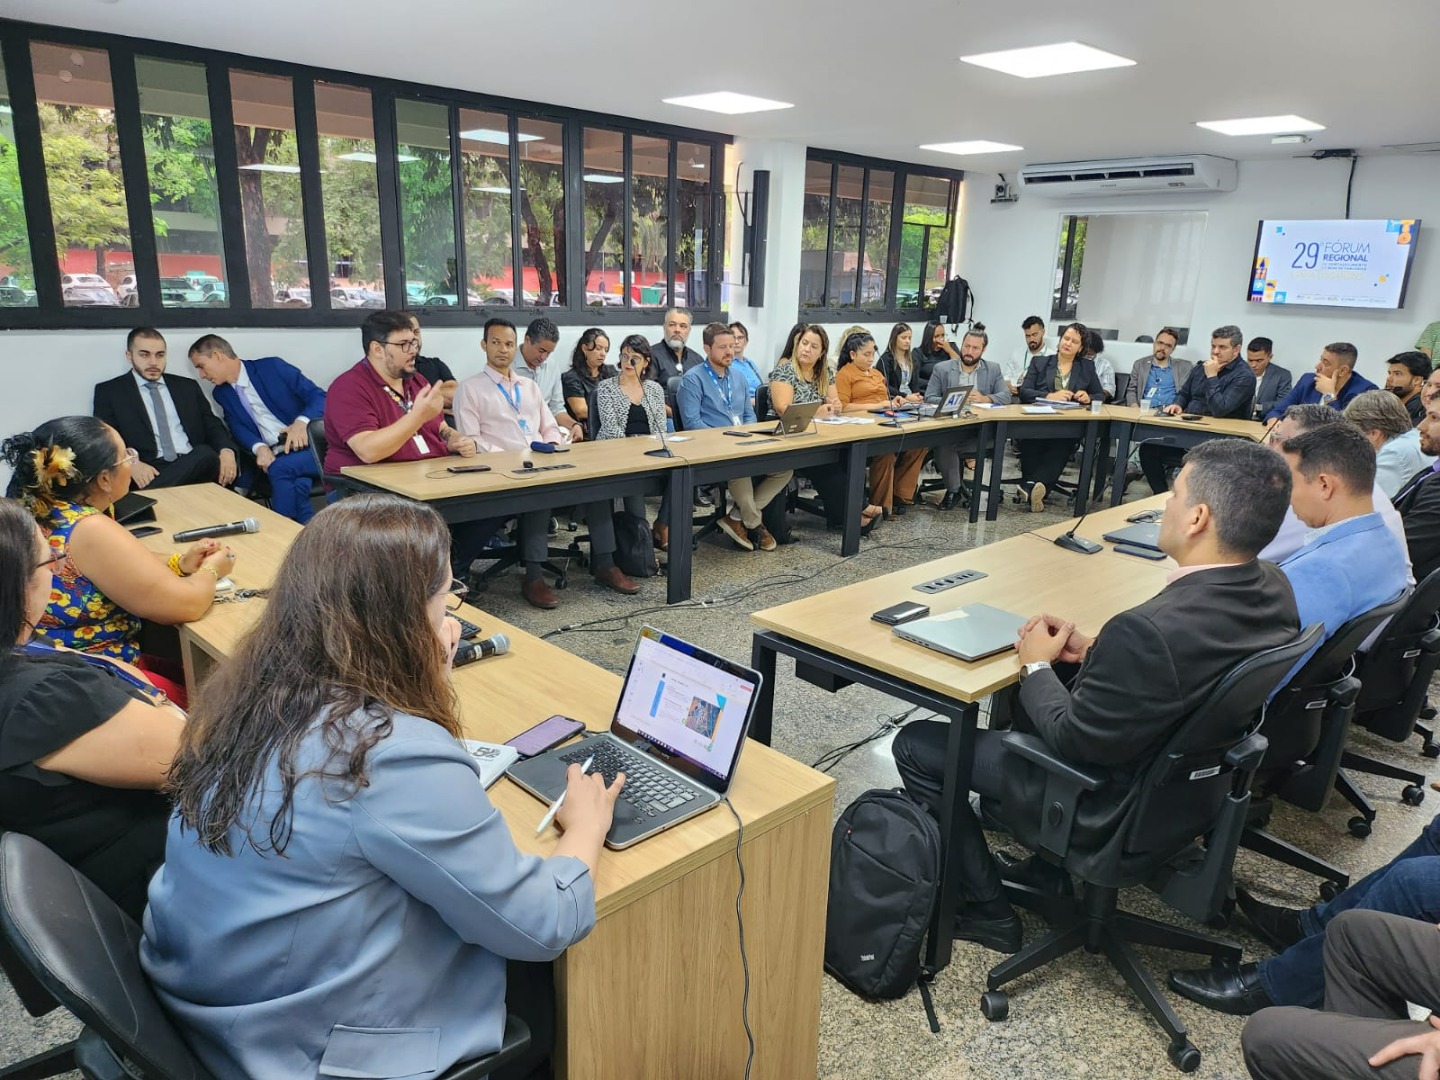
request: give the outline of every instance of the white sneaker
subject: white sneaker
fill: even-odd
[[[1041,482],[1036,481],[1032,486],[1029,492],[1029,496],[1030,509],[1032,513],[1041,513],[1044,509],[1044,501],[1046,493],[1046,486]]]

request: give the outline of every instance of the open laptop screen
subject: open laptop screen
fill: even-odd
[[[663,752],[669,763],[710,787],[723,792],[728,785],[753,709],[760,676],[749,669],[647,626],[642,631],[628,669],[611,731],[626,741],[646,740]]]

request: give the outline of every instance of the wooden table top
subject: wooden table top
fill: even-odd
[[[1115,531],[1128,525],[1127,518],[1139,512],[1150,510],[1163,510],[1171,497],[1169,492],[1091,512],[1082,519],[1073,518],[1065,522],[1034,530],[1032,535],[1049,541],[1079,525],[1076,535],[1099,543],[1104,547],[1103,555],[1122,559],[1129,563],[1144,561],[1136,557],[1116,553],[1113,545],[1103,539],[1105,533]],[[1171,571],[1178,565],[1167,556],[1164,560],[1154,560],[1152,564]]]
[[[1104,410],[1110,419],[1119,420],[1143,421],[1147,426],[1174,427],[1188,429],[1202,429],[1215,432],[1258,439],[1267,426],[1259,422],[1248,420],[1224,419],[1206,416],[1194,421],[1181,421],[1180,417],[1150,414],[1143,407],[1110,405]]]

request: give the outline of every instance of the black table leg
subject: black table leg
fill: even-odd
[[[1117,506],[1123,501],[1124,489],[1130,451],[1135,425],[1133,421],[1115,421],[1117,431],[1115,464],[1112,479],[1110,506]]]
[[[752,636],[751,665],[761,675],[761,682],[756,695],[753,716],[748,737],[766,745],[771,745],[772,734],[777,652],[767,646],[765,634],[755,632]]]
[[[985,423],[977,425],[976,434],[977,439],[975,457],[975,467],[973,472],[970,496],[969,521],[972,525],[978,521],[981,503],[983,499],[983,485],[984,463],[990,458],[992,449],[988,441],[992,430],[992,425]],[[991,463],[992,477],[1001,465],[992,459]]]
[[[1102,425],[1100,421],[1092,421],[1086,425],[1082,448],[1078,481],[1074,501],[1074,515],[1079,516],[1084,513],[1088,502],[1096,451],[1098,430]]]
[[[997,520],[1001,494],[1001,482],[1003,470],[1003,463],[1007,434],[1007,422],[1002,418],[996,424],[993,431],[994,445],[986,513],[987,522]]]
[[[951,715],[946,754],[946,765],[940,818],[942,866],[936,907],[931,919],[924,962],[927,967],[938,970],[948,965],[951,957],[954,919],[959,905],[960,880],[956,861],[949,856],[951,838],[956,832],[960,815],[970,813],[968,797],[978,717],[978,703],[969,703]]]
[[[693,488],[692,470],[687,466],[679,466],[668,473],[669,537],[667,568],[667,603],[673,604],[691,599],[692,554],[694,533],[692,500]]]
[[[840,554],[845,558],[858,553],[860,545],[860,517],[865,504],[865,489],[867,470],[866,441],[856,441],[847,445],[844,454],[844,465],[847,481],[844,508],[844,521]]]

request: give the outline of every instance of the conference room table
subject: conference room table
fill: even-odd
[[[1268,427],[1256,421],[1215,418],[1207,416],[1187,421],[1178,416],[1169,416],[1134,406],[1110,406],[1105,409],[1116,444],[1110,506],[1120,505],[1124,495],[1126,471],[1132,446],[1151,439],[1179,449],[1186,449],[1218,437],[1237,437],[1260,441]]]
[[[1025,617],[1044,612],[1070,619],[1084,634],[1095,635],[1112,616],[1156,595],[1165,585],[1170,566],[1111,552],[1082,555],[1055,546],[1052,536],[1072,527],[1071,523],[1025,534],[754,613],[751,663],[764,677],[751,737],[770,740],[778,656],[793,658],[797,677],[834,693],[857,683],[934,713],[949,721],[941,813],[942,852],[947,851],[960,814],[967,812],[968,786],[981,701],[1018,683],[1018,655],[1011,649],[971,663],[899,638],[888,626],[872,620],[871,613],[904,601],[923,602],[936,616],[974,603],[986,603]],[[951,922],[957,909],[960,882],[953,860],[943,862],[938,901],[927,937],[925,964],[937,969],[948,964],[952,946]],[[916,591],[915,586],[966,569],[979,570],[987,576],[934,594]],[[1094,527],[1084,526],[1082,536],[1107,531],[1115,522],[1097,521]],[[1121,523],[1134,508],[1105,512]],[[1161,506],[1164,495],[1146,505]]]
[[[736,819],[722,805],[624,851],[605,851],[596,879],[597,922],[593,931],[556,961],[557,1024],[556,1077],[604,1080],[644,1076],[731,1077],[743,1075],[747,1048],[741,1015],[743,977],[735,911],[739,881]],[[742,906],[750,979],[749,1018],[757,1042],[752,1077],[779,1080],[816,1076],[826,897],[835,782],[829,778],[751,739],[742,752],[729,799],[743,822],[745,889]],[[500,743],[555,712],[571,716],[595,731],[609,727],[621,678],[481,610],[465,605],[459,612],[489,635],[500,632],[510,637],[510,652],[460,668],[453,676],[468,737]],[[268,588],[300,526],[215,485],[149,490],[163,534],[141,540],[153,551],[169,554],[177,546],[167,538],[176,530],[249,516],[258,519],[260,532],[228,538],[238,555],[232,577],[238,589]],[[209,669],[229,655],[259,617],[267,600],[256,597],[215,604],[205,616],[179,630],[190,694]],[[543,857],[555,851],[558,832],[534,833],[547,807],[504,778],[488,790],[520,849]]]

